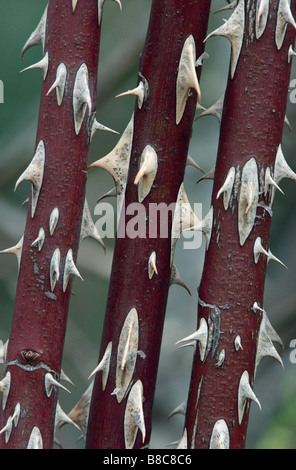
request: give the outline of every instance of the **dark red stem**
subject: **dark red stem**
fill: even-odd
[[[198,326],[203,318],[213,334],[203,361],[201,360],[198,346],[194,357],[185,425],[188,435],[188,447],[200,449],[216,445],[214,427],[217,421],[224,420],[228,430],[228,444],[231,449],[244,448],[248,423],[250,400],[246,400],[241,425],[238,414],[239,386],[243,372],[248,371],[251,389],[254,385],[256,353],[258,358],[259,331],[263,320],[263,299],[267,257],[261,253],[257,265],[254,256],[254,247],[257,237],[261,238],[264,249],[268,251],[271,222],[270,212],[263,207],[255,206],[256,216],[250,232],[242,244],[239,239],[238,209],[242,196],[242,172],[247,162],[254,158],[257,166],[256,175],[259,186],[259,195],[256,203],[271,207],[272,187],[268,186],[268,193],[264,195],[266,168],[270,169],[274,177],[275,160],[282,137],[291,65],[288,61],[288,51],[295,39],[295,29],[289,24],[281,49],[277,49],[275,41],[276,22],[279,2],[270,2],[269,15],[265,31],[259,40],[255,36],[256,1],[245,2],[245,18],[244,39],[234,77],[229,79],[225,96],[218,153],[212,197],[214,220],[211,242],[205,258],[205,263],[199,291]],[[224,183],[231,167],[235,168],[235,179],[227,211],[223,205],[223,194],[217,199],[218,192]],[[214,322],[214,306],[219,309],[220,324]],[[241,348],[234,345],[238,335],[241,339]],[[227,446],[227,438],[221,433],[223,445]],[[223,349],[225,353],[224,362],[219,363]],[[253,308],[256,301],[259,309]],[[291,4],[294,13],[295,2]]]
[[[116,239],[115,248],[100,355],[101,360],[109,343],[113,342],[109,373],[106,388],[102,391],[102,379],[101,372],[96,375],[90,412],[86,447],[118,449],[130,446],[135,448],[146,447],[149,443],[151,428],[151,415],[166,306],[171,270],[170,262],[172,214],[168,216],[168,236],[161,238],[159,219],[156,229],[156,239],[149,236],[150,209],[152,204],[164,203],[165,207],[176,202],[180,186],[183,179],[196,104],[196,94],[194,90],[188,98],[184,114],[179,124],[176,124],[176,83],[180,58],[185,40],[192,34],[196,45],[196,59],[200,56],[204,48],[203,40],[206,33],[210,4],[210,0],[180,2],[179,0],[153,0],[149,26],[146,40],[140,63],[139,81],[143,78],[148,85],[149,93],[140,110],[136,102],[134,117],[134,131],[127,186],[125,196],[125,208],[138,201],[138,189],[134,182],[139,169],[140,158],[144,148],[149,145],[157,152],[158,168],[152,188],[142,203],[147,217],[143,236],[132,239],[127,236]],[[132,309],[136,309],[139,327],[135,335],[138,340],[137,350],[142,351],[137,357],[132,375],[127,383],[123,398],[118,402],[116,394],[116,377],[120,368],[117,364],[119,341],[123,326],[128,314]],[[130,404],[130,392],[141,381],[143,388],[143,422],[134,423],[133,433],[138,434],[135,441],[128,439],[128,419],[132,424],[134,417]],[[157,273],[150,280],[147,273],[149,258],[154,251],[156,255]],[[125,224],[123,220],[120,228],[126,228],[133,217],[126,215]]]
[[[22,251],[12,325],[7,354],[6,374],[11,373],[11,383],[6,405],[1,414],[1,430],[5,427],[17,404],[20,406],[20,417],[16,427],[13,423],[9,437],[5,431],[1,436],[1,448],[26,448],[34,425],[38,427],[43,441],[43,448],[52,448],[57,397],[57,387],[53,387],[51,395],[47,396],[45,388],[45,376],[49,372],[54,379],[59,381],[72,278],[72,274],[64,293],[63,286],[65,270],[65,261],[68,250],[72,249],[74,262],[76,260],[85,195],[86,172],[89,147],[89,137],[87,129],[87,121],[89,113],[87,108],[79,133],[75,132],[73,106],[73,87],[78,70],[84,62],[88,69],[88,82],[91,111],[94,111],[96,100],[98,53],[99,49],[100,31],[98,24],[97,3],[92,0],[78,1],[75,12],[72,11],[71,1],[65,2],[49,0],[44,49],[44,54],[48,53],[48,71],[43,82],[36,142],[36,147],[43,141],[45,151],[44,174],[33,218],[31,211],[32,196],[30,198]],[[56,72],[62,62],[65,66],[67,75],[62,103],[58,107],[55,88],[48,96],[47,92],[56,79]],[[60,249],[60,259],[57,264],[59,271],[59,277],[55,285],[51,284],[50,265],[56,248]],[[56,207],[59,213],[56,227],[51,236],[49,225],[50,216]],[[45,241],[39,252],[38,245],[31,246],[38,236],[40,228],[44,229]],[[29,71],[25,73],[37,73]]]

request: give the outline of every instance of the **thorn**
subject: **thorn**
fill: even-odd
[[[217,12],[225,11],[229,9],[233,9],[236,8],[237,4],[238,4],[238,0],[234,0],[234,1],[230,3],[228,0],[228,4],[229,3],[227,6],[223,7],[220,9],[215,11],[214,14],[219,13]]]
[[[241,177],[241,184],[239,197],[238,218],[238,224],[240,245],[243,246],[254,225],[259,197],[259,188],[257,164],[255,159],[251,158],[244,166]]]
[[[266,168],[265,177],[264,196],[266,197],[268,192],[269,186],[272,186],[282,193],[284,196],[284,193],[280,187],[279,187],[275,181],[271,176],[270,168],[268,167]]]
[[[269,213],[270,217],[274,216],[273,215],[273,212],[270,206],[265,204],[263,201],[261,201],[258,203],[258,207],[262,207],[263,209]]]
[[[18,264],[18,269],[20,266],[22,253],[23,243],[23,238],[25,237],[22,237],[18,243],[14,246],[4,250],[0,251],[0,254],[5,254],[7,253],[16,255]]]
[[[290,123],[286,115],[285,114],[284,124],[287,125],[287,126],[289,130],[291,134],[292,132],[292,128]],[[296,53],[295,54],[296,56]]]
[[[185,288],[191,297],[191,292],[182,279],[176,266],[173,264],[171,268],[171,270],[170,285],[171,285],[175,284]]]
[[[26,198],[23,202],[20,207],[22,207],[29,203],[29,198],[30,197]]]
[[[274,173],[274,180],[277,184],[284,178],[292,179],[292,180],[296,182],[296,173],[294,173],[287,163],[283,154],[281,145],[279,145],[276,157]]]
[[[257,313],[257,309],[258,310],[262,312],[264,312],[264,308],[263,310],[256,301],[255,301],[252,308],[250,309],[254,311],[254,313]]]
[[[32,33],[29,38],[26,42],[22,50],[21,55],[21,60],[23,60],[23,56],[26,51],[31,47],[36,45],[40,45],[42,48],[44,53],[45,37],[46,30],[47,14],[47,7],[46,7],[41,19],[36,29]]]
[[[38,247],[38,251],[41,251],[42,248],[45,240],[45,232],[43,228],[41,227],[39,231],[38,237],[35,239],[31,245],[35,247],[36,246]]]
[[[105,253],[106,253],[106,247],[102,240],[94,223],[91,215],[88,203],[86,197],[85,199],[84,206],[81,225],[80,238],[80,243],[86,238],[90,237],[98,241],[103,248]]]
[[[255,27],[256,33],[256,38],[259,39],[263,34],[265,30],[267,24],[269,11],[269,0],[258,0],[257,4],[256,19]]]
[[[105,0],[98,0],[98,25],[100,26],[102,18],[103,6],[105,2]],[[119,7],[122,12],[122,6],[120,0],[114,0],[119,6]]]
[[[254,258],[255,264],[257,264],[260,256],[260,254],[264,254],[267,258],[268,256],[268,252],[263,248],[262,243],[261,237],[257,237],[255,241],[253,250],[254,252]]]
[[[206,107],[205,109],[197,100],[196,106],[196,110],[199,110],[206,111]]]
[[[175,343],[176,345],[182,343],[192,343],[192,341],[198,341],[201,361],[203,361],[205,357],[206,349],[208,338],[208,328],[206,320],[203,318],[201,318],[198,330],[196,331],[192,334],[180,340]]]
[[[47,397],[50,397],[53,390],[53,387],[57,387],[62,389],[68,392],[68,393],[72,393],[70,391],[56,380],[54,378],[52,374],[50,373],[46,373],[45,376],[44,381],[45,389]]]
[[[203,180],[207,180],[208,179],[212,180],[214,179],[215,171],[215,167],[213,167],[210,171],[200,178],[196,183],[196,184]]]
[[[189,202],[188,197],[185,191],[183,182],[181,183],[174,212],[173,219],[171,235],[171,265],[172,265],[175,248],[178,239],[181,233],[188,229],[192,228],[200,222],[198,218],[195,214]]]
[[[125,191],[130,159],[131,149],[133,137],[133,115],[131,120],[123,133],[114,149],[108,154],[104,157],[92,163],[88,168],[97,167],[102,168],[109,172],[113,178],[116,186],[117,191],[117,195],[122,195]]]
[[[178,73],[176,85],[176,124],[178,125],[182,118],[185,108],[188,96],[188,92],[193,88],[196,92],[200,103],[201,99],[201,93],[196,71],[195,65],[196,61],[196,51],[194,38],[191,34],[186,40],[183,47],[180,60],[178,69]]]
[[[50,215],[49,224],[49,229],[51,237],[54,233],[59,219],[59,210],[57,207],[53,209]]]
[[[60,429],[63,425],[68,424],[70,424],[77,428],[82,434],[82,431],[78,425],[63,411],[60,405],[59,401],[57,401],[56,411],[55,416],[55,426],[54,424],[55,431]]]
[[[71,411],[68,413],[68,417],[79,426],[85,439],[86,436],[88,420],[90,403],[92,394],[93,386],[94,382],[91,382],[84,393],[81,398]]]
[[[134,445],[137,435],[138,429],[140,429],[142,436],[142,443],[144,443],[146,435],[143,407],[143,385],[141,380],[137,380],[131,389],[128,396],[125,410],[124,421],[124,427],[125,449],[132,449]]]
[[[3,395],[2,396],[2,408],[4,412],[6,405],[10,390],[11,382],[11,375],[10,371],[8,371],[5,376],[0,382],[0,391]]]
[[[39,195],[41,188],[43,180],[43,176],[45,163],[45,149],[44,142],[41,140],[38,145],[34,156],[30,164],[18,179],[15,186],[14,191],[15,191],[21,182],[27,180],[32,183],[32,191],[31,214],[32,218],[34,217]]]
[[[73,388],[77,389],[76,385],[73,383],[71,379],[67,376],[63,370],[61,370],[60,375],[60,380],[62,380],[69,383],[73,386]]]
[[[158,274],[156,263],[156,255],[155,251],[153,251],[150,256],[148,262],[148,276],[150,280],[151,280],[154,274]]]
[[[56,79],[48,91],[46,95],[47,97],[51,92],[52,90],[56,89],[56,95],[58,106],[61,106],[65,90],[66,83],[67,77],[67,71],[66,67],[64,63],[61,63],[58,67],[56,73]]]
[[[190,229],[199,223],[199,219],[198,219],[190,205],[189,200],[184,187],[184,183],[181,183],[178,195],[175,213],[174,217],[173,226],[172,232],[174,236],[178,237],[185,229]]]
[[[276,343],[280,345],[282,350],[282,353],[284,353],[284,345],[280,337],[273,327],[269,320],[269,319],[265,311],[264,310],[263,314],[265,322],[266,330],[269,337],[271,341]]]
[[[141,109],[145,98],[145,90],[143,81],[140,81],[139,85],[135,88],[131,90],[129,90],[120,94],[116,95],[116,98],[124,96],[133,95],[137,96],[138,100],[138,108]]]
[[[205,173],[198,164],[194,161],[190,155],[188,155],[186,161],[186,165],[188,166],[192,166],[200,171],[205,174]]]
[[[106,387],[107,382],[110,368],[111,357],[112,351],[112,342],[109,342],[106,348],[105,352],[101,361],[100,362],[90,375],[89,374],[88,380],[94,376],[97,372],[102,371],[102,390],[104,391]]]
[[[135,367],[137,358],[139,335],[139,325],[138,316],[136,308],[132,308],[129,312],[122,327],[117,350],[116,377],[115,387],[119,390],[116,396],[118,403],[122,401],[133,377]]]
[[[260,237],[257,237],[255,241],[253,250],[254,252],[254,258],[255,264],[257,264],[259,259],[260,254],[262,254],[266,256],[267,258],[267,262],[269,262],[271,260],[273,260],[277,262],[287,269],[287,267],[277,258],[272,254],[270,250],[268,252],[264,249],[262,245],[262,241]]]
[[[10,415],[7,420],[6,425],[0,430],[0,434],[6,433],[5,434],[5,443],[7,444],[9,440],[11,434],[13,423],[12,417]]]
[[[116,197],[117,193],[116,192],[116,187],[113,188],[109,191],[100,197],[96,202],[97,203],[98,203],[103,199],[109,197]]]
[[[221,122],[223,109],[224,99],[224,95],[222,95],[216,103],[207,109],[206,109],[199,115],[195,118],[195,121],[202,117],[211,115],[217,118],[219,125]]]
[[[288,269],[287,266],[276,257],[274,256],[270,250],[268,252],[267,261],[268,261],[272,260],[277,262],[285,268]]]
[[[284,39],[286,32],[287,24],[291,24],[294,29],[296,29],[296,24],[293,16],[291,12],[290,4],[290,0],[280,0],[278,8],[277,19],[275,39],[276,45],[278,50],[280,50],[283,44]]]
[[[187,403],[187,399],[186,399],[171,412],[168,416],[168,421],[175,415],[177,414],[186,415]]]
[[[206,239],[206,249],[208,249],[210,243],[212,231],[213,221],[213,207],[212,205],[207,215],[201,220],[203,221],[198,221],[195,226],[182,230],[185,231],[194,230],[202,232]]]
[[[239,349],[243,350],[242,344],[241,342],[241,338],[238,334],[235,338],[234,344],[235,346],[235,350],[238,351]]]
[[[238,421],[240,425],[242,422],[243,417],[247,399],[249,399],[255,402],[261,410],[261,406],[249,383],[249,375],[247,371],[244,371],[241,377],[238,390]]]
[[[288,63],[290,63],[293,57],[296,56],[296,52],[293,50],[292,45],[290,45],[288,53]]]
[[[96,113],[94,112],[92,113],[91,113],[88,119],[87,127],[88,127],[89,142],[91,142],[92,139],[95,132],[98,131],[105,131],[113,133],[119,135],[119,132],[116,131],[99,123],[96,119]]]
[[[158,161],[157,154],[153,147],[147,145],[142,152],[140,159],[140,168],[135,178],[134,183],[138,185],[138,199],[140,203],[142,202],[149,193],[151,189],[155,179],[157,171],[158,165]]]
[[[45,80],[47,75],[49,62],[49,56],[47,51],[45,55],[39,62],[38,62],[20,71],[20,73],[22,73],[26,71],[34,69],[39,68],[42,70],[42,77],[43,81]]]
[[[205,52],[204,51],[196,61],[195,64],[196,67],[201,66],[203,65],[203,61],[206,59],[210,59],[208,58],[210,57],[208,53]]]
[[[235,168],[231,167],[228,173],[224,183],[220,189],[217,194],[216,199],[218,199],[223,192],[223,201],[224,209],[227,210],[229,206],[230,199],[232,192],[234,184],[235,178]]]
[[[230,442],[229,431],[226,423],[225,420],[221,419],[215,423],[211,436],[210,443],[210,449],[229,449]]]
[[[27,449],[43,449],[43,443],[42,436],[40,430],[37,426],[34,426],[30,435],[29,441],[28,442]]]
[[[50,264],[50,281],[51,291],[53,292],[55,288],[56,284],[56,283],[59,279],[60,273],[60,252],[59,248],[56,248],[52,256]]]
[[[15,427],[17,427],[19,421],[20,415],[20,403],[18,402],[15,406],[14,411],[12,416],[12,420],[13,422]]]
[[[239,0],[237,5],[229,20],[220,27],[208,35],[204,41],[205,43],[211,36],[224,36],[230,41],[231,45],[231,78],[233,79],[243,43],[245,22],[245,4],[244,0]]]
[[[84,62],[79,68],[76,75],[74,84],[73,95],[73,108],[74,120],[75,132],[77,136],[80,131],[87,107],[90,115],[92,108],[92,103],[90,94],[89,83],[88,68]]]
[[[66,256],[64,271],[63,280],[63,292],[65,292],[66,291],[69,280],[70,275],[73,275],[79,278],[83,281],[83,279],[78,270],[74,262],[73,257],[73,253],[72,249],[69,249]]]
[[[266,320],[267,316],[264,311],[262,318],[258,335],[257,342],[256,354],[255,369],[255,373],[256,373],[258,365],[265,356],[271,357],[277,360],[280,364],[284,370],[284,366],[282,360],[273,344],[271,339],[268,334],[268,329]]]
[[[225,359],[225,349],[222,349],[220,353],[219,352],[218,362],[214,365],[219,368],[223,363]]]

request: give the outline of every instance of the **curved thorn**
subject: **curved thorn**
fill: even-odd
[[[68,392],[68,393],[72,393],[70,391],[56,380],[54,378],[52,374],[50,373],[46,373],[45,375],[44,382],[45,390],[47,397],[50,397],[53,390],[53,387],[56,387],[64,390]]]
[[[88,380],[94,376],[97,372],[102,371],[102,390],[104,391],[106,387],[107,382],[110,368],[110,364],[112,351],[112,342],[109,342],[106,348],[103,358],[90,375],[89,374]]]
[[[230,41],[231,45],[231,78],[235,77],[234,76],[237,64],[240,54],[243,42],[244,35],[245,15],[245,0],[239,0],[237,5],[234,11],[231,16],[226,23],[208,35],[204,41],[205,43],[211,36],[224,36]]]
[[[32,243],[31,246],[36,246],[38,247],[38,251],[41,251],[42,248],[45,240],[45,232],[43,228],[41,227],[39,231],[38,236]]]
[[[42,77],[43,81],[45,80],[47,75],[49,62],[49,56],[47,51],[45,55],[39,62],[38,62],[21,70],[20,73],[22,73],[29,70],[40,68],[42,71]]]
[[[249,375],[247,371],[244,371],[241,377],[238,390],[238,421],[240,425],[242,422],[243,417],[247,400],[249,399],[255,402],[261,410],[261,405],[251,387],[249,381]]]
[[[117,97],[116,98],[124,96],[133,95],[137,96],[138,100],[138,105],[139,109],[141,109],[144,101],[145,95],[145,90],[143,81],[140,81],[139,85],[135,88],[119,94],[115,96]]]
[[[40,191],[42,186],[44,170],[45,162],[45,145],[42,139],[38,144],[36,151],[32,160],[28,167],[25,170],[18,179],[15,185],[14,192],[16,190],[20,183],[26,180],[30,181],[32,184],[32,192],[31,213],[32,219],[34,216],[39,196]]]
[[[73,93],[73,109],[75,132],[77,136],[80,131],[87,107],[90,115],[91,114],[92,104],[89,86],[89,78],[87,65],[84,62],[79,68],[76,75],[74,84]]]
[[[61,63],[58,67],[56,73],[56,79],[46,94],[47,97],[55,88],[56,90],[56,94],[58,106],[61,106],[65,90],[66,83],[67,77],[67,71],[66,67],[64,63]]]
[[[156,253],[157,252],[153,251],[150,256],[148,262],[148,276],[150,280],[151,280],[154,274],[158,274],[156,263]]]
[[[188,96],[188,92],[193,88],[196,92],[200,103],[201,99],[201,94],[200,87],[196,73],[195,62],[196,64],[196,50],[194,38],[191,34],[184,43],[183,49],[182,51],[178,69],[178,73],[176,85],[176,124],[178,125],[182,118],[185,108]]]
[[[32,33],[29,38],[26,42],[21,52],[21,60],[23,60],[23,56],[26,51],[31,47],[36,45],[40,45],[44,52],[45,36],[46,31],[47,13],[47,8],[49,7],[46,7],[41,19],[37,27]]]
[[[18,267],[19,268],[20,266],[22,253],[23,245],[23,241],[24,237],[22,237],[18,243],[14,246],[4,250],[0,251],[0,254],[13,254],[17,257]]]
[[[69,280],[70,275],[73,275],[79,278],[83,281],[83,279],[78,270],[74,262],[73,257],[73,253],[72,249],[69,249],[66,256],[64,271],[63,280],[63,292],[65,292],[66,291]]]
[[[50,264],[50,281],[51,291],[53,292],[55,288],[56,284],[59,279],[60,273],[60,249],[56,248],[52,256]]]

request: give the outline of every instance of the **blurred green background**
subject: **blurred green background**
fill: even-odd
[[[38,23],[46,5],[46,1],[34,0],[4,2],[0,0],[1,9],[0,26],[0,77],[4,85],[4,103],[0,105],[0,221],[0,250],[16,244],[23,234],[27,208],[20,205],[28,197],[29,185],[24,182],[14,194],[15,181],[32,159],[35,143],[41,85],[41,73],[37,69],[20,75],[21,69],[41,59],[41,47],[30,48],[21,63],[20,52],[25,42]],[[275,200],[271,242],[271,251],[289,267],[287,271],[275,263],[269,265],[266,283],[265,308],[272,323],[285,343],[284,372],[277,362],[269,358],[264,359],[258,370],[255,386],[255,392],[262,405],[262,412],[252,406],[246,448],[296,448],[296,365],[290,361],[290,341],[296,337],[296,254],[295,243],[296,221],[294,206],[296,186],[290,181],[284,181],[280,184],[286,196],[278,193]],[[177,244],[175,262],[182,276],[192,293],[191,298],[183,288],[174,286],[170,289],[155,399],[151,448],[163,448],[169,443],[181,438],[184,417],[174,415],[168,423],[167,415],[180,403],[186,399],[191,370],[192,348],[177,349],[175,342],[196,329],[197,288],[201,277],[205,245],[195,252],[183,250],[182,236]],[[60,402],[64,411],[69,412],[79,399],[88,385],[87,377],[97,364],[101,332],[106,303],[114,240],[105,240],[107,247],[106,257],[98,243],[88,239],[81,245],[78,261],[78,268],[85,281],[75,280],[70,308],[63,362],[63,368],[78,388],[70,394],[60,393]],[[139,59],[148,25],[151,0],[122,0],[123,9],[120,13],[117,3],[109,1],[105,3],[102,28],[98,86],[97,118],[99,122],[122,133],[130,119],[134,104],[132,96],[115,100],[115,95],[136,86]],[[201,80],[202,105],[207,108],[217,101],[224,92],[227,80],[230,51],[230,44],[224,37],[209,39],[206,49],[210,57],[204,63]],[[215,117],[206,117],[195,122],[189,153],[206,172],[214,166],[218,144],[219,126]],[[3,254],[0,258],[0,298],[1,310],[0,339],[7,340],[12,319],[17,278],[17,261],[10,255]],[[184,184],[191,203],[203,203],[203,213],[207,214],[210,204],[212,182],[208,180],[195,184],[201,175],[195,168],[187,167]],[[97,198],[113,187],[112,177],[102,170],[95,170],[88,173],[87,192],[90,207],[93,212]],[[288,101],[287,113],[292,129],[291,134],[286,126],[283,137],[283,150],[289,164],[295,171],[296,105]],[[119,137],[109,133],[100,132],[93,137],[90,153],[90,162],[102,157],[114,147]],[[71,449],[84,447],[77,430],[66,425],[57,436],[62,446]],[[226,4],[225,0],[214,0],[210,18],[209,31],[214,31],[231,12],[212,13]],[[296,71],[294,65],[291,78],[296,78]]]

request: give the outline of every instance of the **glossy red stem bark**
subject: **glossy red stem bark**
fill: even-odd
[[[65,258],[68,250],[72,249],[75,262],[77,254],[82,213],[85,195],[86,172],[89,147],[87,131],[87,110],[79,135],[75,134],[73,111],[73,86],[77,70],[83,62],[87,65],[89,74],[89,85],[93,111],[96,103],[97,72],[100,30],[98,23],[97,4],[92,0],[79,1],[74,13],[70,2],[50,1],[48,7],[45,50],[49,55],[49,64],[47,78],[43,81],[36,144],[43,140],[45,145],[45,164],[43,181],[34,217],[31,217],[31,196],[27,217],[11,332],[9,339],[6,370],[11,372],[12,382],[5,410],[1,412],[1,429],[5,426],[8,417],[13,415],[15,404],[20,403],[20,419],[17,427],[12,427],[11,436],[6,444],[4,438],[5,432],[1,436],[1,448],[26,448],[33,426],[38,426],[42,436],[44,448],[52,448],[57,395],[56,388],[48,399],[45,392],[44,379],[46,372],[51,371],[54,378],[59,379],[70,295],[71,291],[71,279],[64,294],[62,287]],[[47,97],[46,94],[55,80],[57,68],[62,61],[67,69],[67,81],[62,105],[58,107],[54,89]],[[53,293],[55,297],[48,298],[47,293],[51,293],[49,272],[52,255],[57,246],[61,251],[60,276]],[[59,217],[56,229],[52,237],[49,232],[49,219],[52,209],[59,208]],[[41,226],[45,232],[45,242],[40,252],[31,244],[37,237]],[[32,70],[25,73],[37,73]]]
[[[261,255],[257,265],[254,261],[253,247],[257,237],[261,237],[263,247],[268,250],[271,222],[271,217],[267,211],[258,207],[254,226],[244,245],[240,247],[238,229],[238,200],[234,197],[231,207],[226,211],[223,206],[223,196],[216,198],[231,166],[242,169],[245,163],[252,157],[256,159],[259,175],[264,174],[267,167],[274,168],[276,153],[282,138],[291,64],[288,64],[288,47],[294,44],[295,32],[289,24],[282,49],[277,50],[275,42],[275,30],[278,2],[270,2],[270,14],[265,32],[259,40],[250,38],[249,32],[255,26],[248,22],[255,17],[249,12],[254,10],[255,1],[250,1],[246,7],[246,20],[244,41],[234,78],[229,78],[225,97],[212,200],[214,212],[214,222],[211,242],[205,257],[205,263],[199,291],[199,298],[208,304],[229,307],[221,310],[221,333],[217,352],[212,358],[210,353],[201,363],[198,346],[194,357],[185,425],[188,433],[188,447],[200,449],[209,447],[213,428],[218,419],[224,419],[228,427],[230,439],[230,449],[244,448],[248,422],[250,401],[248,401],[241,426],[238,422],[238,388],[241,375],[247,369],[251,384],[253,388],[257,333],[263,316],[261,312],[254,313],[252,309],[254,302],[258,303],[262,309],[266,268],[266,257]],[[208,321],[210,309],[198,305],[198,324],[202,317]],[[218,354],[224,348],[226,355],[224,363],[217,368]],[[235,350],[234,341],[236,335],[240,335],[243,349]],[[259,200],[267,204],[264,194],[260,194]]]
[[[194,91],[188,99],[184,115],[179,125],[176,125],[176,77],[181,53],[185,39],[191,34],[195,38],[197,58],[204,50],[203,40],[206,34],[210,4],[210,0],[180,2],[176,0],[153,0],[149,26],[145,45],[140,62],[140,73],[149,83],[149,96],[141,109],[135,106],[133,141],[125,200],[126,208],[130,204],[138,201],[137,187],[133,182],[138,171],[140,155],[147,144],[151,145],[156,151],[158,158],[158,169],[152,189],[143,202],[147,214],[146,231],[143,238],[117,238],[115,248],[100,354],[101,359],[109,342],[113,344],[110,368],[106,389],[102,392],[102,383],[101,372],[96,375],[90,412],[86,448],[125,448],[124,433],[124,418],[127,393],[123,401],[118,403],[115,395],[111,395],[115,388],[116,360],[118,341],[124,321],[131,308],[136,308],[139,319],[139,342],[138,349],[144,352],[145,358],[138,356],[131,384],[139,380],[143,382],[144,396],[144,415],[146,430],[146,436],[143,443],[141,432],[139,431],[133,448],[140,448],[149,444],[151,429],[151,415],[162,335],[163,324],[170,281],[170,236],[161,239],[158,225],[156,238],[149,237],[149,205],[163,203],[168,205],[176,202],[179,189],[183,179],[196,104],[196,95]],[[149,279],[147,273],[148,261],[152,251],[156,252],[158,274]],[[172,216],[169,216],[168,233],[171,233]],[[131,220],[131,216],[126,216],[126,224]]]

